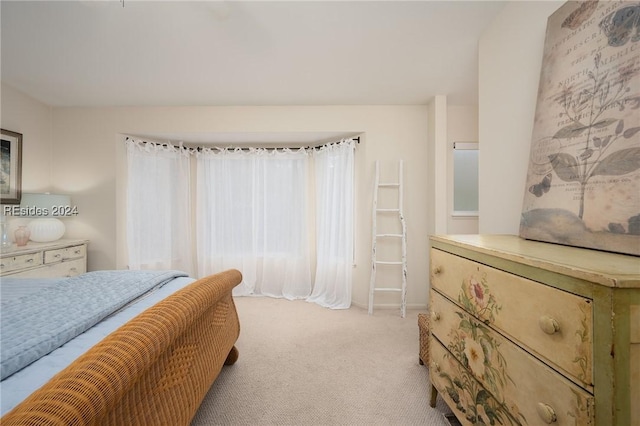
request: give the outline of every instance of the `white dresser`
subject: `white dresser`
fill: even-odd
[[[35,243],[30,241],[26,246],[20,247],[14,244],[10,248],[2,248],[0,263],[0,276],[40,278],[63,277],[74,276],[86,272],[87,264],[87,240],[68,240],[62,239],[49,243]]]
[[[431,404],[435,407],[436,395],[441,395],[462,424],[565,425],[640,425],[640,258],[630,256],[531,241],[508,235],[431,236],[430,347],[430,378],[433,386]]]

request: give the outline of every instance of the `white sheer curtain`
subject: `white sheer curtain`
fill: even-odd
[[[139,141],[127,138],[126,143],[128,164],[127,207],[127,235],[128,265],[130,269],[178,269],[191,274],[193,267],[191,231],[190,166],[190,152],[183,147],[169,146]]]
[[[304,150],[229,149],[205,149],[197,153],[196,216],[198,273],[202,276],[230,268],[236,268],[243,272],[243,283],[234,289],[234,295],[265,295],[290,299],[305,298],[311,293],[311,277],[309,253],[307,211],[309,157]]]
[[[352,139],[340,143],[325,146],[314,154],[316,198],[316,250],[317,262],[314,286],[312,294],[307,300],[332,309],[345,309],[351,306],[354,229],[354,151],[355,144]]]

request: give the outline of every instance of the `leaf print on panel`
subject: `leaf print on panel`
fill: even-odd
[[[585,204],[585,191],[590,180],[596,176],[621,176],[640,169],[640,148],[632,147],[610,152],[611,147],[617,146],[618,141],[631,138],[639,131],[640,127],[626,127],[624,120],[606,116],[613,110],[638,109],[638,94],[630,94],[628,85],[630,80],[639,72],[637,68],[627,66],[619,68],[617,79],[609,75],[610,71],[602,70],[602,53],[597,53],[594,57],[593,68],[587,72],[590,87],[582,88],[565,83],[558,101],[564,111],[560,115],[571,123],[560,129],[553,135],[553,139],[567,140],[562,146],[573,148],[578,143],[582,143],[583,148],[578,150],[576,155],[563,152],[552,153],[548,157],[553,170],[560,179],[566,182],[578,182],[580,186],[580,203],[577,215],[581,220],[584,216]]]

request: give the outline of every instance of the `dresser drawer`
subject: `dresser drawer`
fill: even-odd
[[[43,257],[42,252],[36,252],[27,254],[19,255],[12,257],[5,257],[1,259],[1,269],[3,274],[9,272],[27,268],[35,267],[43,263]]]
[[[522,425],[511,417],[504,405],[495,400],[487,390],[483,388],[441,344],[438,340],[431,338],[430,345],[430,363],[429,370],[431,383],[442,397],[463,425],[468,426],[482,424]]]
[[[69,277],[79,275],[86,272],[86,260],[87,259],[83,258],[67,261],[57,264],[48,266],[50,269],[49,274],[54,276]]]
[[[430,331],[469,372],[498,402],[502,402],[511,415],[517,419],[524,418],[523,424],[543,424],[541,416],[547,414],[556,418],[557,425],[593,425],[593,396],[549,367],[508,339],[496,332],[490,326],[478,321],[459,307],[435,291],[431,291],[431,314]]]
[[[85,257],[86,253],[86,245],[79,245],[75,246],[52,250],[48,250],[44,252],[44,263],[46,264],[78,258]]]
[[[588,299],[515,275],[435,249],[431,249],[431,286],[486,323],[490,324],[512,339],[521,342],[529,351],[542,357],[562,370],[576,382],[592,390],[593,384],[593,348],[592,301]]]
[[[86,262],[85,258],[77,259],[53,264],[43,265],[37,268],[30,269],[10,275],[11,277],[20,278],[42,278],[65,277],[72,277],[86,272]]]
[[[44,278],[65,277],[85,273],[87,268],[87,240],[70,240],[63,239],[48,243],[28,242],[26,246],[20,247],[13,245],[2,252],[0,275],[16,277],[37,277]]]

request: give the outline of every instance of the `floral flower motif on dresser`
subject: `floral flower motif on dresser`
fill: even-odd
[[[444,371],[439,371],[439,376],[445,380],[445,388],[446,396],[456,405],[452,407],[462,413],[466,420],[474,425],[483,425],[487,424],[494,425],[498,424],[523,425],[520,421],[513,419],[508,413],[505,407],[492,398],[489,392],[481,387],[476,381],[468,380],[468,376],[465,375],[463,370],[455,360],[450,360],[450,365],[451,369],[454,373],[451,375]]]
[[[469,292],[472,296],[476,304],[482,309],[486,308],[487,302],[487,298],[485,298],[484,289],[480,283],[472,276],[469,280]]]
[[[484,366],[485,362],[484,349],[479,343],[474,340],[470,338],[465,338],[463,344],[464,342],[464,355],[468,363],[469,367],[475,375],[480,377],[484,376],[485,372],[485,368]]]
[[[463,281],[462,287],[457,301],[469,312],[480,319],[489,323],[495,321],[495,317],[501,308],[493,294],[491,294],[489,286],[487,282],[486,273],[479,278],[473,275],[470,276]]]
[[[579,379],[586,381],[590,379],[588,372],[589,367],[587,354],[588,348],[591,344],[589,340],[589,327],[587,317],[587,311],[589,308],[585,305],[582,304],[578,305],[583,314],[583,318],[581,320],[581,329],[576,330],[575,334],[579,340],[576,349],[576,356],[573,361],[574,363],[578,364],[581,372],[578,376]]]
[[[594,417],[595,404],[594,399],[590,398],[586,398],[575,389],[571,389],[571,391],[574,395],[575,401],[575,406],[573,411],[566,411],[567,416],[575,419],[575,425],[583,424],[587,424],[589,419],[593,419]]]
[[[463,413],[466,419],[473,424],[503,424],[522,425],[527,423],[525,417],[512,407],[511,413],[515,413],[516,419],[507,413],[505,389],[507,382],[514,382],[507,373],[507,364],[505,358],[500,352],[500,342],[494,338],[491,331],[486,324],[476,321],[465,313],[458,311],[459,323],[449,331],[450,342],[448,348],[451,354],[461,363],[464,368],[456,368],[456,378],[443,371],[439,373],[449,383],[446,387],[446,391],[449,396],[456,404],[456,409]],[[486,287],[479,281],[468,280],[469,288],[476,285],[481,286],[483,296],[487,296]],[[487,310],[492,298],[486,298],[487,304],[483,309]],[[484,387],[480,385],[478,381],[482,382]]]

